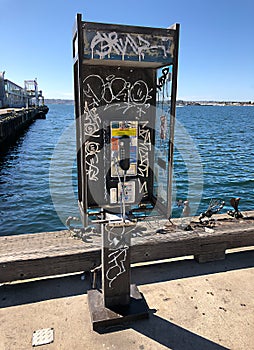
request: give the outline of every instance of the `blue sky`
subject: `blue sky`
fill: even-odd
[[[5,77],[23,86],[23,80],[38,78],[39,87],[43,92],[46,98],[73,98],[72,47],[72,29],[76,13],[82,13],[83,20],[98,22],[113,23],[157,27],[167,27],[176,22],[180,23],[180,45],[178,95],[178,99],[193,100],[233,100],[254,101],[254,0],[248,0],[149,0],[89,0],[0,0],[0,71],[6,71]]]

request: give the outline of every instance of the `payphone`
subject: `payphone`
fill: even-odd
[[[156,91],[153,87],[156,76],[156,71],[145,70],[139,67],[105,65],[82,65],[82,94],[83,112],[79,118],[80,134],[80,158],[84,171],[79,178],[82,187],[80,201],[81,210],[84,218],[84,222],[88,223],[89,217],[89,208],[102,208],[107,212],[117,212],[122,199],[130,212],[135,207],[146,202],[152,203],[153,199],[152,189],[153,179],[152,165],[154,156],[153,147],[155,120],[151,106],[155,106],[156,100]],[[82,191],[87,192],[82,196]]]
[[[90,305],[92,310],[94,305],[100,305],[103,315],[106,308],[114,308],[118,306],[128,306],[124,312],[125,316],[133,313],[132,305],[143,300],[136,288],[130,285],[129,274],[130,256],[130,233],[134,230],[137,222],[149,219],[154,216],[169,218],[171,213],[173,146],[176,99],[178,55],[179,23],[169,28],[154,28],[98,23],[83,21],[78,13],[73,35],[74,81],[77,145],[78,183],[78,202],[83,223],[85,227],[96,222],[101,224],[102,240],[103,295],[90,293]],[[97,311],[91,311],[94,326],[99,323]],[[142,303],[141,314],[147,316],[147,311]]]

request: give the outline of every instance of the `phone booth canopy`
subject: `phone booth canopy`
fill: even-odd
[[[177,81],[179,23],[167,29],[85,22],[78,13],[73,35],[74,80],[77,145],[78,186],[78,200],[83,223],[86,227],[91,220],[101,217],[101,212],[120,214],[132,220],[143,220],[152,216],[161,216],[169,218],[171,214],[173,147]]]

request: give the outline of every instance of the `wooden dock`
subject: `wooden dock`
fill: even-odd
[[[46,115],[48,111],[48,106],[38,106],[40,107],[18,108],[14,108],[0,109],[0,144],[7,144],[16,139],[21,132],[30,124],[36,119],[45,119]]]
[[[173,225],[164,221],[155,221],[147,223],[139,223],[135,230],[136,237],[132,238],[131,257],[131,263],[140,263],[192,255],[199,263],[223,259],[225,258],[225,252],[229,249],[254,246],[254,211],[244,212],[244,219],[234,219],[225,214],[215,215],[216,223],[214,228],[205,228],[200,225],[197,218],[193,218],[192,225],[193,231],[185,231],[180,229],[181,219],[173,219]],[[73,238],[68,230],[53,232],[46,232],[35,234],[14,235],[0,237],[0,283],[11,281],[85,271],[89,271],[101,263],[101,238],[99,234],[87,234],[84,241]],[[165,227],[163,233],[155,232],[161,227]]]

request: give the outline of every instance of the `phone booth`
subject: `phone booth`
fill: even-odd
[[[104,325],[117,324],[122,321],[148,316],[147,306],[143,297],[135,286],[130,284],[130,239],[138,223],[153,217],[170,218],[171,212],[174,123],[175,119],[178,57],[179,23],[168,29],[85,22],[78,13],[73,35],[74,83],[77,145],[78,185],[78,202],[84,227],[98,223],[101,227],[102,239],[102,291],[92,290],[88,292],[89,305],[94,329]]]

